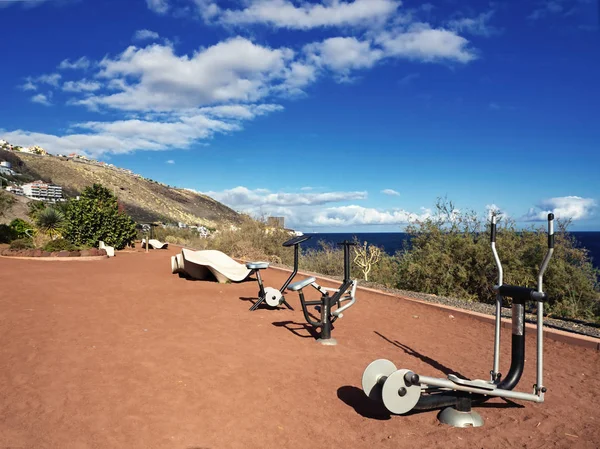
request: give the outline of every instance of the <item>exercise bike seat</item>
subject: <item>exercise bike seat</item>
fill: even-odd
[[[453,374],[449,374],[448,377],[449,380],[456,384],[477,388],[480,388],[488,390],[492,390],[496,389],[497,385],[485,380],[475,379],[477,380],[470,380],[462,379]]]
[[[302,290],[302,289],[316,281],[316,277],[310,277],[300,281],[296,282],[288,286],[288,289],[292,291],[297,291]]]
[[[253,270],[257,270],[266,269],[269,267],[270,263],[268,262],[247,262],[246,264],[246,268]]]

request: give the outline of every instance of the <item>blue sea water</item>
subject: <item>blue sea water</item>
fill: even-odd
[[[381,247],[389,254],[392,255],[397,251],[402,249],[404,242],[408,240],[409,236],[405,233],[305,233],[313,237],[301,245],[304,248],[319,248],[319,242],[322,241],[332,244],[346,240],[351,240],[356,236],[359,241],[366,241],[371,244]],[[571,234],[576,238],[580,245],[588,250],[593,263],[596,268],[600,268],[600,232],[572,232]]]

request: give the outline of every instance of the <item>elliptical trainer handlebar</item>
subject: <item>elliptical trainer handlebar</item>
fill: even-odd
[[[539,270],[538,277],[537,289],[535,290],[522,287],[506,285],[503,284],[503,269],[498,255],[496,249],[496,239],[497,231],[496,216],[492,215],[490,237],[491,245],[494,257],[498,270],[498,284],[493,288],[502,295],[517,299],[543,301],[547,300],[547,296],[543,292],[543,277],[554,250],[554,213],[548,213],[548,251],[545,256]]]

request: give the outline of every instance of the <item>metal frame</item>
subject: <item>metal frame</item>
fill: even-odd
[[[310,239],[312,236],[299,236],[304,238],[295,237],[283,243],[283,246],[294,246],[294,270],[279,290],[282,296],[281,304],[283,304],[290,310],[294,310],[291,306],[285,299],[285,291],[298,272],[299,266],[299,248],[300,244]],[[249,311],[255,311],[266,299],[266,295],[263,282],[259,270],[256,270],[257,279],[259,286],[259,295],[257,302],[252,305],[249,309]]]
[[[325,342],[332,340],[331,334],[332,328],[332,324],[339,318],[343,316],[342,312],[346,310],[356,302],[356,296],[357,280],[351,280],[350,247],[357,244],[349,241],[344,241],[337,244],[344,247],[344,277],[342,285],[338,289],[323,287],[315,282],[308,284],[317,290],[321,293],[321,298],[318,300],[307,301],[304,295],[303,288],[299,289],[298,292],[303,313],[306,322],[315,328],[320,328],[320,340]],[[308,306],[317,306],[320,310],[321,317],[318,321],[312,316],[308,310]],[[337,309],[333,309],[337,304]]]
[[[543,309],[547,296],[543,291],[543,277],[554,251],[554,214],[548,214],[548,249],[539,271],[536,289],[518,286],[507,285],[503,283],[503,270],[496,248],[496,216],[491,217],[491,247],[498,270],[498,284],[493,287],[496,294],[496,310],[493,367],[490,381],[461,379],[454,375],[449,375],[447,379],[424,376],[409,372],[402,389],[419,386],[421,395],[417,403],[413,408],[417,410],[429,410],[450,407],[440,414],[440,421],[460,428],[466,425],[482,425],[482,421],[476,412],[471,412],[470,408],[471,404],[480,404],[494,397],[498,397],[543,403],[546,389],[543,385]],[[537,321],[536,382],[531,393],[512,391],[518,384],[524,369],[525,359],[525,305],[526,301],[537,301]],[[512,297],[512,338],[511,363],[508,374],[502,381],[499,369],[501,318],[502,301],[504,297]],[[364,384],[364,379],[373,379],[373,366],[386,366],[379,360],[372,363],[365,372],[369,371],[369,376],[363,375],[363,389],[372,398],[372,384]],[[392,404],[396,399],[396,391],[386,398],[384,389],[382,399],[385,404]],[[390,376],[377,379],[377,383],[381,388]]]

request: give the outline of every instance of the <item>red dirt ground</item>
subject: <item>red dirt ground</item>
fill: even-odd
[[[306,330],[296,295],[287,296],[295,311],[262,309],[248,313],[250,302],[239,298],[257,295],[256,282],[225,285],[203,281],[188,281],[170,273],[170,251],[122,253],[114,259],[73,264],[0,259],[0,335],[0,448],[71,449],[104,448],[243,449],[256,448],[410,448],[459,447],[596,448],[600,446],[598,352],[547,340],[545,380],[548,388],[545,404],[509,404],[497,398],[478,410],[486,421],[484,428],[457,429],[438,424],[435,411],[395,417],[365,397],[360,386],[363,369],[375,358],[389,358],[400,368],[409,368],[423,375],[443,376],[450,369],[471,377],[487,378],[492,362],[493,326],[467,317],[450,318],[449,313],[424,305],[359,291],[357,302],[336,325],[332,335],[340,342],[335,348],[318,345]],[[530,392],[534,381],[535,364],[529,363],[518,390]],[[285,273],[267,269],[264,274],[267,285],[284,283]],[[509,333],[504,331],[502,369],[507,372],[509,362]],[[527,342],[528,362],[534,362],[535,338]]]

